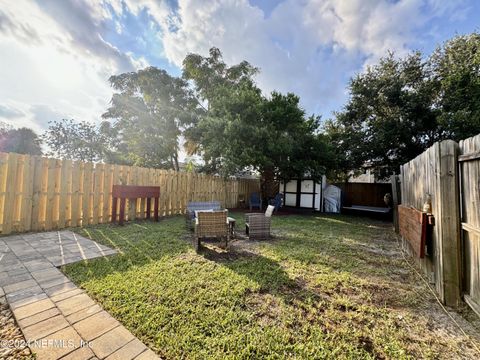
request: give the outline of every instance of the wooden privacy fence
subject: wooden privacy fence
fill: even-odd
[[[111,222],[112,185],[137,185],[160,186],[160,202],[159,207],[160,217],[185,213],[187,201],[205,201],[218,200],[226,208],[237,207],[239,195],[249,198],[250,192],[259,191],[259,181],[250,179],[225,179],[208,175],[138,167],[65,160],[9,153],[0,153],[0,224],[1,234],[9,234],[13,232],[40,231]],[[144,218],[146,214],[146,203],[145,199],[128,204],[128,219]]]
[[[480,316],[480,134],[458,143],[448,140],[437,143],[413,160],[401,167],[401,203],[405,206],[410,206],[422,211],[425,203],[431,202],[431,212],[435,218],[431,239],[431,254],[422,259],[416,258],[419,264],[435,286],[437,291],[444,303],[454,306],[459,304],[462,297]],[[411,245],[404,241],[404,246],[411,251]]]
[[[336,183],[335,186],[339,187],[342,191],[342,206],[348,206],[357,205],[361,206],[382,207],[386,207],[384,200],[385,193],[392,193],[392,187],[390,183]]]
[[[460,294],[459,236],[457,223],[459,215],[459,205],[457,171],[456,159],[458,154],[458,144],[450,139],[435,144],[410,162],[405,164],[401,168],[401,205],[413,207],[422,212],[425,202],[431,202],[431,212],[435,218],[435,225],[432,232],[433,250],[431,256],[416,259],[425,274],[434,285],[441,300],[448,305],[458,305]],[[413,253],[411,245],[404,241],[405,249]]]
[[[463,266],[462,279],[462,290],[465,300],[476,313],[480,315],[480,134],[476,136],[459,142],[459,155],[458,159],[459,163],[460,180],[461,210],[461,224],[460,224],[462,244],[462,254],[461,258]]]

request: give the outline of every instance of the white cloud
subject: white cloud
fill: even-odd
[[[431,19],[460,9],[464,1],[416,0],[391,1],[387,0],[313,0],[307,1],[287,0],[275,7],[269,17],[265,17],[262,11],[245,0],[204,1],[178,0],[178,9],[168,15],[168,22],[164,12],[152,14],[162,28],[161,38],[164,48],[164,56],[179,67],[187,52],[194,52],[206,55],[209,48],[215,46],[221,49],[227,62],[234,63],[245,59],[260,67],[262,71],[258,78],[259,85],[267,92],[273,89],[296,92],[301,95],[307,110],[318,111],[343,97],[345,78],[366,64],[372,63],[392,49],[400,56],[409,51],[416,42],[416,33]]]
[[[108,21],[112,16],[101,2],[91,0],[81,1],[57,1],[43,0],[38,3],[24,0],[10,1],[0,0],[0,76],[1,80],[0,97],[5,104],[12,104],[23,115],[6,120],[14,126],[28,126],[41,133],[47,126],[48,121],[72,118],[93,122],[98,122],[102,113],[107,109],[112,92],[107,79],[113,74],[125,71],[131,71],[139,67],[145,67],[148,63],[145,58],[122,52],[104,40],[101,35]]]
[[[9,120],[23,117],[25,115],[22,111],[18,109],[13,106],[6,104],[0,104],[0,119]]]

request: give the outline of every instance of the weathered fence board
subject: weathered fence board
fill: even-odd
[[[478,155],[480,151],[480,135],[478,135],[459,142],[459,148],[460,152],[459,161],[459,167],[461,187],[461,219],[462,241],[463,254],[462,258],[463,264],[463,276],[462,281],[464,297],[467,303],[480,315],[480,159]]]
[[[420,258],[424,258],[425,254],[427,219],[426,214],[416,209],[401,205],[398,207],[399,215],[399,231],[401,236],[408,241],[414,253]]]
[[[202,174],[186,173],[165,170],[54,159],[10,153],[0,153],[0,228],[1,234],[30,231],[60,229],[70,226],[84,226],[88,224],[106,223],[111,221],[112,185],[133,185],[160,186],[161,192],[159,215],[166,216],[185,213],[187,201],[205,201],[218,200],[225,208],[234,208],[238,206],[239,194],[246,198],[253,192],[259,191],[259,181],[248,179],[226,179]],[[129,219],[146,218],[146,201],[137,201],[132,201],[128,209]],[[153,215],[152,207],[149,214]]]
[[[405,206],[409,206],[422,211],[426,201],[431,203],[431,212],[435,217],[435,225],[432,232],[433,254],[417,261],[427,277],[433,282],[441,300],[448,305],[457,306],[460,300],[460,274],[461,270],[460,261],[459,208],[458,173],[457,168],[458,144],[451,140],[447,140],[435,144],[411,161],[401,166],[401,203]],[[404,246],[407,251],[412,252],[410,245],[404,241]]]

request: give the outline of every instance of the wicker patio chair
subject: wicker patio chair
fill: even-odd
[[[230,232],[228,220],[228,210],[222,210],[220,211],[197,211],[195,221],[194,248],[198,251],[200,244],[200,239],[205,238],[210,238],[214,237],[222,239],[225,239],[226,245],[227,248],[230,235]]]
[[[267,239],[270,237],[271,219],[275,206],[269,205],[264,213],[249,213],[245,214],[245,218],[246,232],[250,239]]]
[[[191,230],[193,230],[195,221],[195,212],[201,210],[221,210],[221,205],[219,201],[211,201],[207,202],[189,202],[187,205],[185,217],[186,223],[186,227]]]

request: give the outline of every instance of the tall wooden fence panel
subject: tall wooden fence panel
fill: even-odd
[[[435,283],[436,290],[444,303],[455,306],[460,302],[460,242],[458,221],[459,213],[458,172],[457,166],[458,144],[451,140],[447,140],[436,144],[414,159],[401,167],[401,203],[405,206],[409,206],[422,211],[426,202],[431,202],[431,212],[435,218],[435,224],[432,235],[433,254],[422,259],[415,258],[430,281]],[[404,241],[404,247],[411,252],[409,243]]]
[[[350,206],[355,205],[377,207],[386,207],[384,200],[385,193],[392,193],[392,188],[391,183],[336,183],[335,185],[342,189],[342,200],[344,206]]]
[[[462,213],[461,222],[463,254],[462,258],[463,262],[463,287],[464,297],[467,303],[480,315],[480,135],[459,142],[460,153],[459,158],[459,164],[461,184],[461,197]]]
[[[260,188],[259,181],[254,179],[228,179],[200,174],[137,167],[55,159],[10,153],[0,153],[0,224],[1,234],[58,229],[73,226],[84,226],[90,224],[106,223],[111,221],[112,186],[118,184],[160,186],[160,197],[159,212],[161,216],[166,216],[185,213],[187,201],[204,201],[219,200],[224,208],[234,208],[238,206],[239,194],[246,198],[253,192],[258,192]],[[129,219],[144,218],[146,213],[146,201],[129,201],[127,215]]]

